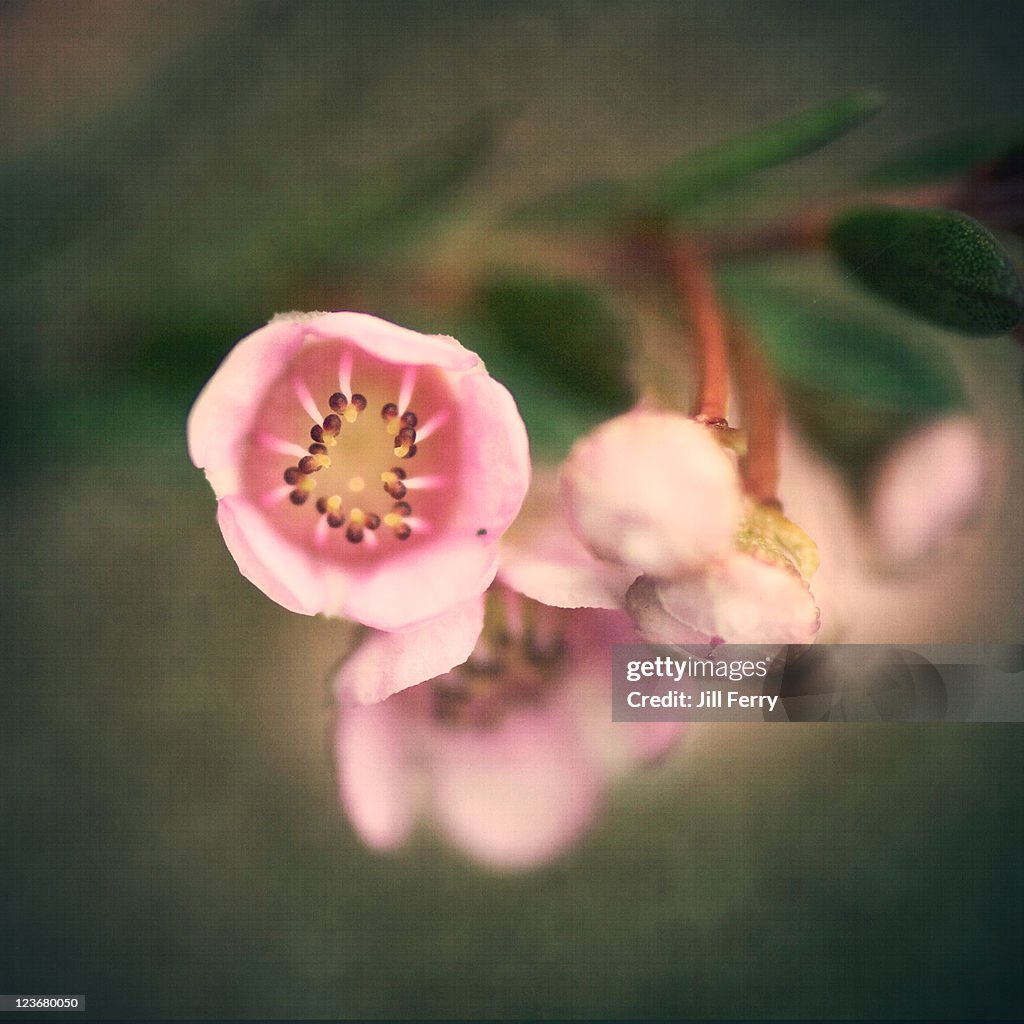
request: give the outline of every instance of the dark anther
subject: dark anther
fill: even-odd
[[[396,438],[395,446],[398,447],[404,445],[412,446],[416,440],[416,431],[413,427],[404,426],[399,431]]]
[[[480,537],[485,536],[488,532],[486,528],[479,528],[476,532],[476,536]]]
[[[418,424],[418,417],[413,411],[407,411],[402,415],[401,420],[403,427],[415,428]]]
[[[380,526],[381,520],[380,516],[375,513],[371,513],[366,516],[365,523],[365,527],[371,531],[375,530]]]
[[[367,399],[361,394],[356,393],[351,398],[351,403],[358,411],[362,412],[367,407]]]
[[[322,432],[331,436],[337,436],[340,432],[342,419],[336,414],[332,413],[327,415],[323,422]]]
[[[328,454],[328,450],[326,446],[320,443],[314,443],[309,446],[308,450],[311,455],[324,455]]]
[[[386,422],[389,422],[398,416],[398,408],[396,404],[392,402],[389,402],[382,407],[381,414],[382,419]]]
[[[301,470],[296,466],[290,466],[284,472],[284,480],[286,484],[293,485],[297,484],[303,475]]]
[[[399,540],[404,540],[408,539],[412,531],[409,525],[403,522],[394,528],[394,536]]]
[[[346,531],[345,535],[348,541],[355,543],[361,542],[363,538],[363,530],[361,526],[354,525],[350,524]]]
[[[342,514],[329,513],[327,516],[327,522],[329,527],[334,528],[339,528],[344,524],[345,520]]]
[[[307,455],[300,460],[298,464],[298,468],[303,474],[308,475],[316,472],[322,468],[316,461],[312,455]]]
[[[307,491],[296,489],[291,491],[289,496],[291,503],[297,506],[301,506],[308,500],[309,494]]]
[[[324,431],[322,426],[318,424],[315,425],[310,428],[310,437],[316,442],[323,442]]]
[[[337,413],[343,413],[347,407],[348,403],[348,398],[342,392],[336,392],[331,395],[329,399],[329,406]]]
[[[412,514],[412,507],[407,501],[397,501],[392,508],[392,512],[404,517]]]
[[[400,499],[405,497],[407,493],[407,487],[400,481],[393,481],[384,484],[384,490],[389,496],[395,499]]]

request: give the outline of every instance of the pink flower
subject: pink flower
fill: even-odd
[[[634,411],[604,423],[576,444],[562,469],[562,490],[568,522],[581,541],[599,558],[661,577],[671,577],[696,569],[728,551],[738,527],[742,507],[740,486],[734,459],[713,438],[708,427],[675,413]]]
[[[188,444],[193,463],[204,468],[218,499],[218,523],[241,572],[275,601],[295,612],[347,617],[382,630],[411,629],[454,610],[482,594],[496,574],[498,540],[518,512],[529,482],[527,433],[507,389],[488,376],[479,358],[451,338],[419,334],[361,313],[283,314],[241,341],[227,357],[197,399],[188,421]]]
[[[577,841],[596,816],[606,785],[623,771],[664,754],[683,731],[682,722],[612,723],[610,697],[611,643],[636,641],[627,615],[595,610],[560,611],[525,601],[505,587],[494,586],[488,596],[488,624],[468,663],[454,670],[372,706],[340,708],[337,724],[336,752],[341,803],[359,836],[372,848],[384,851],[399,847],[424,815],[469,857],[497,869],[527,869],[554,859]]]

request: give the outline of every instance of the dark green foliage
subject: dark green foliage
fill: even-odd
[[[819,297],[800,291],[775,287],[749,273],[735,272],[722,281],[731,303],[750,322],[780,380],[788,406],[803,431],[822,453],[855,478],[872,465],[893,442],[917,425],[962,406],[964,398],[957,372],[940,348],[918,344],[910,336],[883,327],[848,310],[832,312],[818,308]]]
[[[938,325],[972,335],[998,335],[1014,329],[1024,312],[1024,288],[1011,262],[995,238],[979,224],[964,215],[950,211],[878,207],[852,211],[840,217],[833,225],[828,238],[833,249],[858,280],[883,298]]]
[[[694,153],[634,182],[590,182],[530,204],[517,211],[517,218],[529,221],[598,225],[624,219],[670,219],[690,213],[703,201],[722,192],[751,175],[808,155],[849,131],[879,110],[883,102],[881,95],[872,90],[859,90],[775,123]]]

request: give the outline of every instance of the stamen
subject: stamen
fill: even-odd
[[[310,496],[308,491],[297,488],[290,492],[289,498],[292,504],[298,506],[304,505]]]
[[[378,529],[381,523],[381,517],[375,513],[369,513],[366,517],[365,525],[366,529],[373,531]]]
[[[321,422],[323,417],[316,404],[305,381],[296,376],[292,378],[292,383],[294,391],[299,402],[310,417],[316,422]]]
[[[346,394],[341,392],[334,392],[329,399],[329,404],[335,413],[343,413],[346,411],[349,401]]]
[[[412,514],[412,506],[406,501],[397,501],[392,507],[391,513],[404,517]]]
[[[324,434],[326,443],[326,438],[336,438],[340,433],[342,422],[340,416],[334,413],[330,413],[323,421],[322,432]]]
[[[331,465],[331,460],[327,455],[318,453],[308,455],[299,461],[298,468],[304,474],[309,475]]]
[[[417,440],[421,442],[425,440],[435,432],[446,424],[451,415],[447,410],[443,410],[426,422],[422,427],[417,430]]]
[[[418,424],[418,419],[417,414],[411,411],[407,411],[401,415],[401,424],[407,427],[416,428]]]
[[[286,469],[283,475],[285,483],[293,486],[297,484],[302,477],[302,471],[296,466],[291,466]]]
[[[403,370],[403,374],[399,392],[398,408],[399,414],[404,414],[408,408],[414,389],[417,371],[416,367],[408,366]]]
[[[269,508],[279,503],[292,492],[292,488],[290,485],[285,485],[276,488],[264,494],[260,499],[261,505],[265,508]]]
[[[344,412],[345,419],[350,423],[354,423],[361,412],[365,410],[367,403],[366,397],[358,393],[352,395],[348,405]]]
[[[381,416],[388,434],[392,436],[396,434],[400,427],[398,409],[397,404],[390,402],[383,406],[381,412]]]
[[[318,443],[314,443],[309,446],[308,450],[309,454],[316,456],[316,455],[327,456],[328,454],[328,450],[326,446]]]
[[[293,456],[300,459],[305,453],[305,449],[298,445],[281,439],[271,434],[262,431],[257,438],[260,445],[266,449],[281,454]]]
[[[399,431],[395,440],[394,455],[399,458],[405,458],[410,457],[415,454],[416,450],[417,433],[415,429],[411,427],[402,427]]]
[[[310,429],[310,437],[316,442],[323,442],[324,440],[323,426],[316,424]]]
[[[358,543],[363,540],[364,534],[362,527],[354,524],[350,524],[346,531],[345,537],[352,543]]]
[[[351,348],[345,348],[342,352],[339,365],[339,384],[341,392],[345,395],[351,394],[352,390],[351,383],[351,379],[353,363],[353,354]]]
[[[408,478],[404,480],[404,485],[409,491],[437,489],[446,485],[448,480],[445,477],[436,475]],[[402,497],[405,495],[394,495],[394,497]]]

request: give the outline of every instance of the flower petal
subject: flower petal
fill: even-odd
[[[500,869],[524,869],[546,863],[569,848],[588,826],[596,810],[601,787],[601,774],[566,709],[555,707],[531,709],[511,715],[494,730],[447,730],[443,748],[433,766],[434,802],[439,824],[455,843],[474,859]]]
[[[727,551],[737,530],[741,512],[740,486],[735,464],[710,435],[708,428],[681,415],[634,411],[606,422],[575,445],[562,469],[562,492],[570,525],[579,538],[600,558],[630,566],[653,575],[671,577],[698,568]]]
[[[350,704],[371,704],[399,691],[440,675],[465,662],[472,652],[483,626],[484,604],[482,594],[420,628],[403,632],[373,632],[363,643],[340,667],[334,681],[335,691],[340,701]]]
[[[249,431],[261,397],[289,360],[302,345],[302,330],[297,324],[282,320],[273,322],[247,336],[232,349],[200,393],[189,414],[186,429],[189,454],[194,465],[204,469],[217,497],[237,493],[240,486],[238,446]]]
[[[985,482],[986,448],[980,429],[970,417],[958,416],[935,421],[902,442],[888,458],[877,475],[872,492],[871,514],[877,538],[890,561],[905,562],[920,557],[963,523],[978,506]]]
[[[670,582],[658,582],[649,577],[639,578],[627,594],[627,606],[640,631],[650,643],[689,643],[798,644],[811,642],[819,631],[820,617],[812,594],[804,581],[793,571],[742,553],[734,553],[700,573]]]
[[[399,846],[409,834],[422,798],[417,786],[415,752],[417,744],[418,724],[415,716],[408,714],[400,696],[374,706],[342,708],[338,715],[335,738],[335,752],[339,792],[342,805],[353,826],[367,845],[378,850],[390,850]]]

